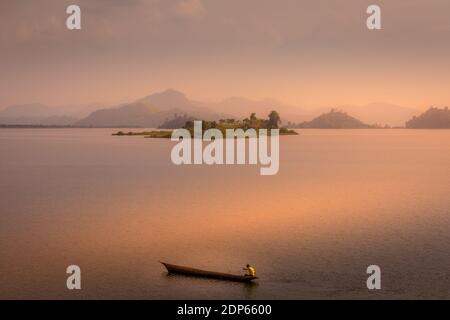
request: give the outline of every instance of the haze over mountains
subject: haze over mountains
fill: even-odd
[[[169,89],[163,92],[150,95],[131,103],[122,105],[118,107],[99,110],[92,113],[87,117],[74,124],[81,126],[127,126],[150,127],[157,127],[165,121],[177,115],[182,115],[186,114],[193,117],[210,120],[218,120],[218,119],[232,116],[222,113],[216,112],[191,101],[182,93],[172,89]]]
[[[19,124],[22,125],[69,125],[75,122],[77,118],[65,115],[64,112],[58,109],[49,107],[38,103],[31,104],[10,106],[1,111],[0,112],[0,124],[11,125]]]
[[[395,126],[404,126],[406,121],[421,112],[415,109],[381,102],[376,102],[361,106],[349,105],[339,106],[338,109],[344,111],[349,114],[365,123],[372,124]]]
[[[208,103],[200,102],[196,103],[216,110],[220,110],[232,115],[237,118],[241,118],[242,119],[247,117],[252,113],[256,113],[257,116],[264,117],[268,115],[271,111],[275,110],[282,115],[284,121],[293,121],[291,122],[301,121],[310,118],[316,114],[317,110],[313,111],[294,106],[288,105],[273,99],[254,100],[242,97],[229,97],[220,102],[212,102]]]
[[[109,108],[101,108],[86,115],[81,112],[77,114],[69,113],[63,108],[54,108],[39,104],[19,105],[7,107],[0,112],[0,124],[15,125],[69,125],[85,127],[157,127],[168,120],[178,116],[184,116],[207,120],[215,120],[227,118],[233,118],[242,119],[254,112],[259,116],[263,117],[273,110],[277,110],[282,117],[282,122],[302,122],[310,120],[331,109],[329,108],[311,109],[288,105],[273,99],[253,100],[241,97],[231,97],[219,102],[206,102],[191,100],[182,93],[171,88],[162,92],[152,94],[132,102]],[[363,106],[345,105],[337,108],[360,120],[364,123],[395,126],[400,126],[420,112],[414,109],[379,102]],[[97,108],[90,106],[91,110]]]

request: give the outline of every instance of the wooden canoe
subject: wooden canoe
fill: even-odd
[[[258,278],[256,277],[241,275],[236,275],[224,273],[203,270],[187,267],[170,264],[160,261],[166,268],[169,274],[180,274],[188,276],[202,277],[207,278],[223,280],[241,282],[249,282]]]

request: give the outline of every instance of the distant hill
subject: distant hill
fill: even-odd
[[[405,124],[406,128],[422,128],[435,129],[450,128],[450,110],[446,107],[441,109],[432,107],[426,111],[419,116],[415,116]]]
[[[9,106],[0,112],[0,124],[3,125],[70,125],[74,123],[78,120],[77,118],[63,115],[63,111],[56,108],[52,108],[38,103],[29,104]]]
[[[382,126],[386,125],[393,126],[404,126],[405,121],[409,119],[418,113],[418,110],[412,108],[406,107],[380,102],[376,102],[361,106],[354,106],[350,105],[338,106],[339,110],[341,110],[350,114],[364,122],[367,123],[377,124]]]
[[[310,121],[301,123],[296,127],[303,128],[310,128],[333,129],[347,129],[366,128],[370,128],[373,126],[368,125],[344,112],[332,109],[330,112],[321,115],[317,117]]]
[[[75,125],[89,127],[126,126],[149,127],[157,127],[171,118],[182,115],[209,120],[217,120],[225,116],[224,114],[213,111],[205,107],[199,106],[191,101],[182,93],[172,89],[162,92],[153,94],[137,101],[114,108],[98,110],[92,113],[87,117],[77,122]]]

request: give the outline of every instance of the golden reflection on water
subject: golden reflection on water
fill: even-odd
[[[35,131],[32,142],[19,130],[3,134],[0,143],[12,150],[0,159],[2,178],[1,210],[2,262],[2,297],[73,297],[65,289],[65,267],[70,264],[80,264],[86,289],[75,297],[114,298],[172,298],[195,297],[286,298],[364,296],[365,266],[376,262],[386,268],[387,297],[414,296],[424,291],[435,297],[448,296],[449,282],[443,280],[448,271],[450,242],[449,229],[450,135],[448,131],[404,130],[304,130],[297,137],[282,137],[280,173],[272,177],[260,177],[258,168],[249,166],[193,167],[172,165],[169,158],[171,142],[151,139],[115,138],[100,130],[70,130],[63,137],[51,130]],[[254,263],[261,278],[259,285],[251,288],[194,279],[167,278],[158,260],[221,271],[239,273],[246,263]]]

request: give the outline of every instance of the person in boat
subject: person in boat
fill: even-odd
[[[256,271],[254,267],[248,264],[245,266],[247,267],[242,269],[248,272],[244,275],[246,276],[255,277],[256,275]]]

